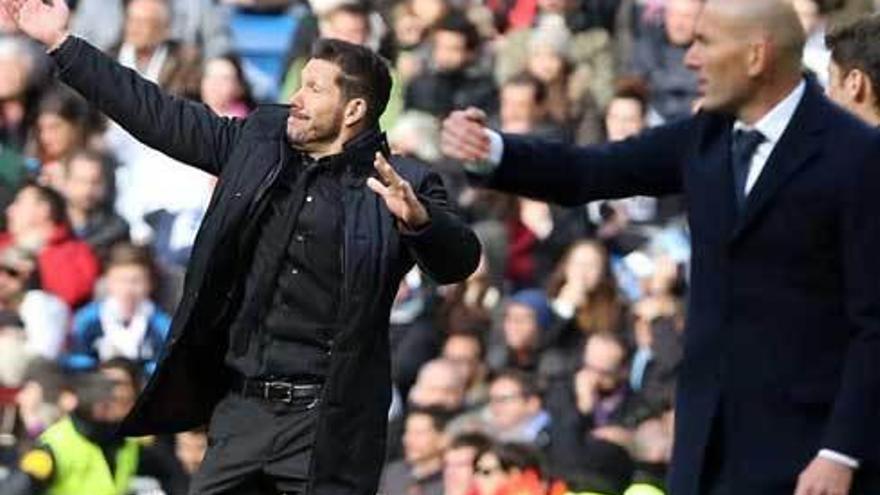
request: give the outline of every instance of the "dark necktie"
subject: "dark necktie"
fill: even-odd
[[[747,195],[746,192],[746,185],[749,173],[752,158],[758,146],[764,141],[765,137],[757,130],[751,130],[747,131],[742,129],[734,131],[732,150],[732,159],[734,183],[737,205],[740,211],[744,208]]]

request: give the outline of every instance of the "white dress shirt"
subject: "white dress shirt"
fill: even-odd
[[[788,126],[806,90],[806,82],[802,80],[788,95],[753,125],[749,126],[740,121],[735,121],[733,130],[757,130],[764,136],[764,140],[757,148],[752,157],[746,183],[746,195],[753,189],[765,167],[772,153]],[[482,175],[489,175],[500,165],[503,154],[503,138],[497,131],[486,128],[486,133],[490,141],[490,149],[489,158],[486,162],[476,163],[466,163],[465,168],[470,172]],[[818,456],[855,469],[859,468],[859,461],[847,455],[828,449],[820,449]]]
[[[752,157],[746,183],[746,196],[753,188],[777,144],[788,126],[804,94],[807,85],[803,80],[799,85],[781,101],[766,114],[757,121],[754,125],[750,126],[738,120],[734,124],[734,131],[741,130],[746,131],[757,130],[763,135],[764,140],[756,149]]]

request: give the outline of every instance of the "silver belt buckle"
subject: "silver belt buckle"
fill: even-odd
[[[293,385],[285,382],[275,381],[265,382],[264,391],[264,399],[268,401],[275,400],[279,400],[282,402],[289,404],[293,401]],[[276,390],[280,389],[285,392],[285,396],[280,399],[275,399],[270,396],[270,392],[274,389]]]

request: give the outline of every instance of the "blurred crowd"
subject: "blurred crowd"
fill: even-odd
[[[389,415],[389,454],[380,492],[387,495],[661,494],[672,445],[673,399],[688,292],[689,242],[683,203],[677,198],[632,198],[568,208],[471,188],[459,164],[446,161],[439,151],[439,123],[452,109],[479,106],[498,130],[587,145],[624,140],[650,127],[690,116],[698,106],[696,77],[684,67],[683,56],[693,37],[701,0],[283,0],[68,0],[75,11],[71,30],[175,96],[200,100],[218,115],[242,119],[260,103],[286,102],[296,89],[313,40],[329,36],[374,48],[390,62],[394,78],[391,100],[381,122],[395,152],[429,163],[444,176],[450,196],[481,238],[485,253],[478,271],[462,284],[439,287],[416,270],[404,277],[391,316],[394,399]],[[19,36],[0,10],[0,205],[5,213],[0,230],[0,490],[25,459],[30,474],[39,474],[40,458],[26,455],[50,426],[68,422],[99,446],[110,434],[105,430],[126,415],[162,352],[194,239],[214,188],[214,178],[147,148],[56,81],[44,48]],[[206,447],[205,432],[195,431],[171,437],[128,440],[113,451],[139,453],[115,468],[126,471],[116,493],[182,494]],[[829,61],[824,32],[837,19],[880,9],[880,1],[792,0],[809,38],[803,65],[826,82]]]

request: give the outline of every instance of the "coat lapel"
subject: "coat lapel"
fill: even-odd
[[[815,136],[823,130],[821,111],[821,96],[815,83],[808,79],[804,95],[788,126],[773,151],[752,190],[747,197],[744,211],[739,215],[730,241],[736,241],[764,212],[780,189],[788,180],[815,156],[819,153],[821,140]]]

